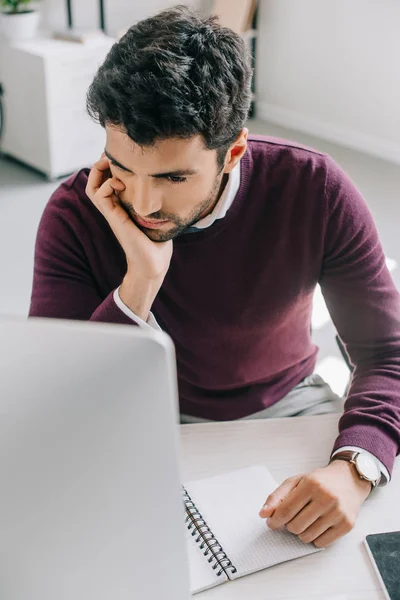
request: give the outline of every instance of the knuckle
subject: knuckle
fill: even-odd
[[[329,512],[332,513],[339,513],[340,511],[340,501],[336,494],[335,494],[330,491],[326,491],[321,497],[324,505]]]
[[[280,510],[282,505],[283,499],[280,495],[279,493],[275,492],[268,497],[267,502],[269,505],[274,506],[276,510]]]
[[[320,479],[317,475],[311,474],[308,478],[308,484],[312,490],[313,493],[320,497],[321,500],[332,508],[336,508],[339,502],[339,498],[337,494],[331,490],[325,481]]]
[[[325,490],[325,484],[318,478],[317,474],[311,474],[306,477],[306,482],[308,486],[312,488],[312,490],[318,493],[326,491]]]
[[[344,503],[338,498],[335,504],[335,511],[340,518],[342,519],[347,517],[347,512]]]
[[[300,525],[298,524],[292,523],[290,523],[286,525],[286,529],[290,532],[296,535],[300,534],[302,529]]]
[[[331,497],[331,509],[336,512],[341,512],[341,504],[340,500],[338,496],[334,494],[332,494]]]
[[[281,506],[278,511],[278,515],[279,521],[281,521],[285,522],[288,518],[290,516],[289,513],[290,508],[283,507]]]
[[[288,485],[292,485],[293,483],[298,481],[299,479],[299,477],[297,476],[292,476],[288,478],[287,478],[284,483]]]
[[[86,187],[85,192],[89,199],[93,202],[97,201],[96,200],[96,195],[93,190],[91,186],[88,184]]]
[[[346,533],[350,531],[354,528],[355,524],[355,519],[349,515],[344,515],[342,519],[342,525],[343,531],[344,529]]]
[[[304,479],[308,485],[316,486],[320,484],[320,480],[317,472],[311,472],[313,473],[308,473],[304,478]]]
[[[281,483],[279,487],[282,488],[286,488],[286,487],[291,485],[291,484],[295,478],[294,476],[287,478]]]

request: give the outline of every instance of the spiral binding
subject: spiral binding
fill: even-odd
[[[231,574],[235,574],[237,570],[230,560],[197,508],[186,489],[183,486],[183,498],[186,511],[186,517],[185,522],[193,538],[197,535],[195,540],[206,558],[209,554],[208,563],[212,563],[212,568],[218,577],[223,573],[228,574],[229,570]]]

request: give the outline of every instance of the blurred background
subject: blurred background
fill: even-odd
[[[221,22],[241,32],[252,51],[255,72],[253,107],[248,125],[249,131],[296,141],[330,154],[350,176],[363,194],[376,220],[390,268],[398,288],[400,284],[400,85],[400,2],[395,0],[192,0],[186,4],[206,12],[217,12]],[[43,210],[51,194],[65,176],[95,161],[102,151],[104,140],[103,130],[85,115],[85,94],[92,77],[113,42],[132,24],[176,3],[165,0],[128,1],[124,0],[44,0],[30,3],[26,0],[0,0],[0,73],[1,95],[0,134],[0,315],[28,315],[36,231]],[[348,370],[335,343],[335,332],[318,288],[314,302],[313,335],[321,350],[317,369],[337,393],[343,393],[348,379]]]

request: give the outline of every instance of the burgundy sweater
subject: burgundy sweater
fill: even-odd
[[[253,135],[241,164],[240,188],[226,216],[206,229],[184,234],[175,240],[171,266],[151,309],[162,328],[171,335],[176,347],[181,413],[216,420],[236,419],[261,410],[277,402],[314,369],[317,351],[311,340],[310,332],[313,292],[319,282],[336,328],[345,344],[355,369],[335,449],[344,446],[358,446],[370,451],[384,463],[390,472],[400,445],[400,298],[385,264],[385,258],[372,217],[362,197],[349,179],[327,155],[291,142]],[[84,193],[89,171],[81,170],[58,188],[49,201],[40,224],[36,245],[34,279],[30,316],[35,316],[134,324],[114,303],[113,292],[121,283],[127,269],[124,254],[106,221]]]

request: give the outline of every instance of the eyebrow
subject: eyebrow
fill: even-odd
[[[104,152],[107,158],[118,167],[125,171],[133,173],[132,172],[132,171],[120,163],[113,157],[108,152],[105,148],[104,151]]]
[[[154,178],[159,179],[171,177],[181,177],[186,176],[193,175],[197,174],[197,171],[192,169],[179,169],[174,171],[168,172],[151,174],[150,176]],[[104,152],[106,156],[114,165],[127,172],[133,173],[133,171],[123,165],[118,161],[105,149]]]

